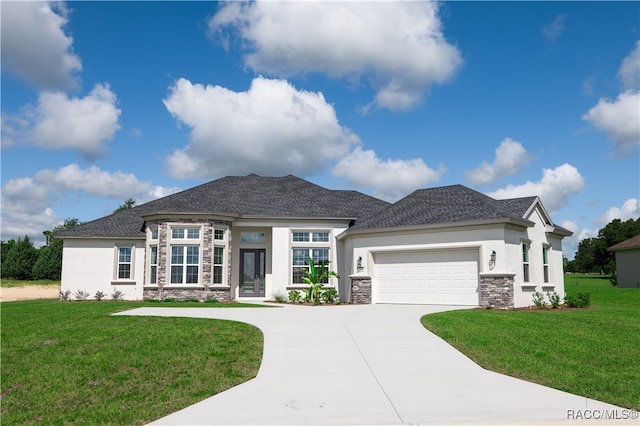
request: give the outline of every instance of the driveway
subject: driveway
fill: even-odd
[[[139,308],[119,315],[194,317],[236,320],[252,324],[263,330],[265,343],[263,360],[256,378],[156,421],[152,424],[257,424],[283,425],[288,424],[449,424],[556,423],[567,419],[568,415],[592,413],[584,410],[605,410],[622,416],[620,408],[485,370],[438,337],[423,328],[418,320],[424,314],[460,308],[443,306],[355,305],[313,307],[288,305],[273,309]]]

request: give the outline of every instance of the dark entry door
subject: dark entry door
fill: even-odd
[[[265,297],[265,277],[266,249],[240,249],[240,297]]]

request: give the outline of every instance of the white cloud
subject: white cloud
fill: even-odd
[[[601,130],[605,131],[609,139],[614,142],[616,154],[623,155],[626,153],[637,153],[640,145],[640,92],[626,91],[618,96],[614,102],[607,99],[600,99],[597,105],[590,109],[582,118]]]
[[[394,110],[406,110],[416,107],[423,99],[432,84],[440,84],[450,80],[462,63],[460,51],[445,40],[436,2],[279,2],[229,3],[223,6],[209,22],[210,31],[228,48],[230,34],[238,34],[242,45],[249,51],[245,57],[245,64],[255,71],[283,76],[298,75],[319,72],[334,78],[345,78],[352,83],[364,76],[377,93],[374,101],[364,109],[372,106]]]
[[[553,43],[558,39],[565,29],[565,25],[566,15],[558,15],[549,23],[541,27],[541,31],[544,37],[548,40]]]
[[[495,150],[496,155],[494,161],[490,164],[484,160],[477,169],[467,172],[466,177],[468,181],[477,186],[490,185],[494,183],[500,179],[517,173],[526,167],[531,162],[531,156],[519,142],[509,138],[505,138]]]
[[[624,222],[630,219],[636,219],[640,217],[640,200],[636,198],[632,198],[625,201],[621,207],[612,207],[598,217],[595,223],[600,229],[615,219],[619,219]]]
[[[333,175],[346,178],[350,186],[357,188],[373,188],[373,196],[389,201],[395,201],[417,189],[438,181],[445,170],[442,165],[437,171],[429,167],[419,158],[407,160],[380,159],[373,150],[363,150],[358,146],[354,151],[337,163],[332,171]]]
[[[73,39],[65,34],[63,28],[68,21],[66,6],[61,2],[2,1],[1,32],[2,41],[1,58],[3,66],[8,68],[17,76],[33,84],[41,89],[70,89],[78,86],[78,79],[74,74],[82,70],[81,59],[73,53],[72,45]]]
[[[531,196],[539,196],[547,211],[552,214],[564,206],[567,202],[569,197],[582,191],[584,184],[584,179],[577,169],[571,165],[566,163],[553,169],[543,169],[543,175],[540,181],[536,182],[529,181],[521,185],[508,185],[504,188],[486,194],[497,199],[504,199]]]
[[[167,158],[168,171],[176,178],[205,178],[235,174],[255,173],[265,175],[293,174],[307,176],[322,172],[325,168],[327,161],[337,159],[348,153],[352,145],[360,143],[358,137],[338,123],[334,108],[326,102],[322,94],[298,90],[286,81],[261,78],[255,78],[247,92],[237,92],[218,86],[194,84],[184,78],[176,81],[164,103],[168,111],[180,122],[191,128],[189,145],[175,152]]]
[[[181,189],[154,186],[149,182],[139,181],[134,174],[119,171],[113,172],[104,171],[94,165],[83,170],[75,163],[61,168],[41,170],[31,177],[12,178],[3,185],[1,194],[2,202],[2,239],[9,239],[24,235],[39,236],[44,229],[51,229],[62,222],[53,211],[52,206],[74,192],[83,195],[116,200],[120,202],[129,198],[135,199],[138,204],[177,192]]]
[[[24,107],[19,113],[12,116],[3,116],[2,125],[3,137],[7,134],[12,144],[21,143],[34,144],[47,149],[74,149],[83,157],[90,160],[103,156],[106,150],[105,142],[113,139],[115,132],[120,129],[118,122],[121,110],[116,107],[117,100],[116,96],[110,89],[108,85],[97,84],[89,94],[83,98],[69,97],[61,92],[40,92],[37,105]]]
[[[636,42],[634,47],[627,57],[623,60],[616,77],[621,81],[625,90],[636,90],[640,89],[640,40]]]

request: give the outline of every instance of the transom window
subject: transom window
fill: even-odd
[[[117,279],[131,279],[132,254],[132,247],[118,247],[118,252]]]
[[[153,240],[158,240],[158,236],[159,232],[158,227],[154,227],[152,228],[151,229],[151,235],[150,239]]]
[[[329,232],[319,232],[297,231],[292,232],[292,238],[293,242],[329,242]]]
[[[171,233],[172,239],[200,239],[200,228],[192,227],[173,227]]]
[[[224,240],[225,236],[225,231],[220,229],[215,229],[214,232],[214,239],[217,240]]]
[[[264,232],[242,232],[241,234],[240,241],[243,243],[263,243],[266,241]]]
[[[173,245],[171,248],[171,259],[170,282],[172,284],[197,284],[199,281],[199,257],[200,247],[197,245]]]

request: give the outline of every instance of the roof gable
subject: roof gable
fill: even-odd
[[[511,220],[526,223],[523,216],[536,197],[531,197],[509,200],[496,200],[483,194],[462,185],[453,185],[442,187],[418,190],[385,209],[373,217],[357,224],[351,229],[359,230],[422,226],[429,225],[502,220]]]

